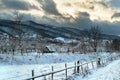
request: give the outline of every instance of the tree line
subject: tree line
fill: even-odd
[[[94,26],[89,29],[84,29],[82,32],[82,36],[80,41],[81,43],[80,47],[81,45],[80,50],[82,50],[84,52],[91,52],[104,51],[109,52],[120,51],[120,40],[118,39],[111,39],[111,40],[104,38],[104,35],[101,30],[100,27],[96,26]]]

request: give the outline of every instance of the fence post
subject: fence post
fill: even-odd
[[[79,67],[79,61],[77,61],[77,73],[79,73],[80,68],[79,70],[80,65]]]
[[[98,57],[97,66],[100,67],[101,63],[101,59],[99,58]]]
[[[53,73],[54,69],[52,65],[52,71],[51,80],[53,80]]]
[[[34,70],[32,70],[32,78],[34,75]],[[35,80],[33,77],[32,80]]]
[[[76,75],[76,61],[75,64],[74,72]]]
[[[66,71],[65,69],[66,76],[66,80],[67,80],[67,64],[65,64],[65,67]]]
[[[81,67],[82,75],[84,73],[83,69],[83,65],[81,63]]]
[[[102,58],[101,60],[103,67],[104,65],[103,59]]]
[[[94,64],[92,60],[91,62],[93,70],[94,68]]]
[[[113,61],[114,56],[113,58],[111,55],[110,60]]]
[[[87,70],[89,70],[88,61],[87,63]]]

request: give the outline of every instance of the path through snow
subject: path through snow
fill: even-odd
[[[103,68],[98,69],[98,70],[93,72],[93,74],[86,76],[88,77],[83,78],[79,77],[75,78],[75,80],[120,80],[120,60],[116,60],[118,61],[113,61],[112,63],[107,66]]]

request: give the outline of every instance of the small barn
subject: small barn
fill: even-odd
[[[52,50],[47,46],[43,48],[42,52],[45,53],[51,53],[56,52]]]

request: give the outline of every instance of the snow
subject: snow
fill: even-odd
[[[73,39],[69,39],[61,37],[56,37],[55,40],[58,41],[66,43],[75,43],[80,41]]]
[[[73,66],[74,65],[76,61],[80,60],[80,62],[85,62],[90,60],[97,59],[99,57],[105,58],[106,57],[111,56],[111,54],[107,53],[102,53],[98,54],[94,53],[88,54],[69,54],[63,53],[65,54],[61,53],[62,54],[58,53],[56,53],[41,55],[36,54],[38,53],[32,53],[30,54],[28,55],[30,56],[22,56],[16,55],[18,56],[13,56],[9,54],[9,55],[4,54],[0,54],[0,70],[1,68],[0,75],[0,80],[22,80],[28,78],[30,78],[32,73],[32,69],[33,70],[35,71],[35,75],[38,75],[50,72],[52,71],[51,69],[52,65],[54,67],[54,71],[64,69],[65,67],[65,63],[67,63],[68,68],[69,66]],[[62,76],[66,77],[65,76],[64,72],[63,72],[59,74],[54,76],[55,79],[56,77],[56,80],[60,80]],[[68,72],[70,76],[72,74],[71,71],[73,72],[73,70],[72,70]],[[112,56],[116,55],[116,54],[115,52]],[[40,77],[39,79],[35,79],[37,80],[41,80]],[[52,75],[48,76],[48,77],[52,77],[50,76]]]
[[[115,60],[117,61],[114,61],[110,64],[103,68],[101,68],[95,71],[93,71],[93,73],[88,75],[87,77],[83,78],[79,76],[74,79],[75,80],[120,80],[120,60]]]
[[[91,60],[96,59],[99,57],[103,58],[108,56],[112,56],[109,54],[105,53],[95,54],[97,53],[79,54],[75,53],[77,54],[68,53],[70,54],[62,53],[52,53],[48,54],[48,53],[43,55],[35,53],[29,53],[29,55],[28,57],[26,53],[26,56],[24,52],[24,56],[18,55],[14,56],[9,54],[4,55],[6,54],[0,54],[0,65],[3,64],[3,65],[7,64],[10,65],[10,64],[14,65],[29,64],[47,64],[56,63],[75,62],[79,60],[82,61],[87,61]],[[115,55],[117,54],[112,54]]]
[[[60,37],[56,37],[58,38],[56,38],[54,39],[61,42],[65,42],[64,38]]]

